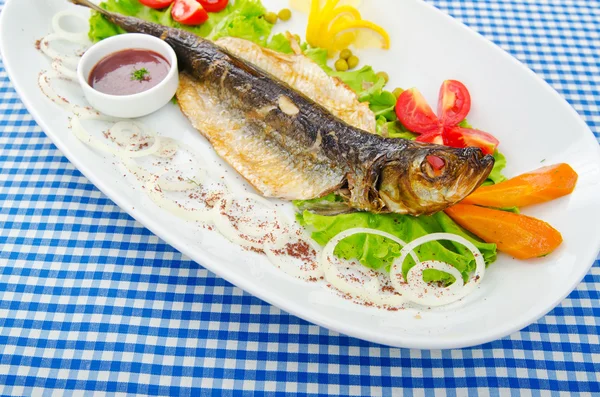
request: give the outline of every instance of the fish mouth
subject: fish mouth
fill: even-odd
[[[463,156],[468,159],[469,162],[474,168],[481,167],[483,172],[487,172],[486,179],[495,163],[495,160],[493,156],[488,154],[484,154],[482,150],[478,148],[474,147],[469,147],[464,149],[463,150]]]
[[[480,148],[471,147],[464,149],[469,168],[473,170],[473,177],[478,176],[470,191],[465,194],[465,197],[482,184],[487,179],[495,164],[495,158],[491,155],[483,153]]]

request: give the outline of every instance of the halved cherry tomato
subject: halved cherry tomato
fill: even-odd
[[[226,8],[227,5],[229,0],[198,0],[204,9],[208,12],[218,12]]]
[[[398,98],[395,109],[397,117],[406,128],[413,132],[421,134],[427,133],[436,130],[441,130],[441,124],[439,120],[420,92],[416,88],[412,88],[403,92]]]
[[[156,9],[160,9],[168,7],[170,4],[174,2],[174,0],[139,0],[142,4],[151,8]]]
[[[471,104],[470,94],[463,83],[453,80],[446,80],[440,90],[438,107],[439,119],[433,112],[420,92],[414,88],[403,92],[398,98],[395,109],[397,117],[403,125],[411,131],[420,134],[415,141],[436,144],[459,148],[464,148],[469,146],[480,147],[485,154],[493,154],[499,144],[498,140],[489,133],[474,129],[461,128],[457,124],[465,119],[470,110]]]
[[[459,127],[453,127],[451,128],[447,128],[444,132],[444,144],[448,146],[457,147],[477,147],[481,149],[484,154],[493,154],[500,142],[492,135],[486,132],[474,129],[470,129]]]
[[[188,25],[198,25],[204,23],[208,18],[208,14],[201,4],[194,0],[175,0],[171,13],[174,20],[180,23]]]
[[[465,119],[469,112],[471,107],[471,98],[468,90],[465,85],[458,81],[454,80],[445,80],[440,88],[438,106],[438,115],[443,125],[451,127],[456,125]]]

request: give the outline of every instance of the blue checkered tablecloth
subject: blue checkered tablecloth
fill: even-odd
[[[552,312],[533,325],[502,340],[474,348],[448,351],[424,351],[389,348],[347,337],[307,323],[237,289],[180,254],[118,208],[73,167],[44,134],[20,102],[0,62],[0,395],[86,394],[93,390],[101,394],[136,393],[155,395],[233,395],[245,391],[356,395],[445,395],[475,394],[600,394],[600,263],[596,263],[581,285]],[[534,70],[565,96],[600,138],[600,0],[513,0],[457,1],[429,0],[433,4],[490,38]]]

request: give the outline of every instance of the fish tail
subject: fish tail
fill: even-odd
[[[67,0],[74,4],[86,7],[103,14],[106,15],[111,14],[107,11],[103,9],[96,4],[88,0]]]

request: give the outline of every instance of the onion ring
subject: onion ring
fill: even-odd
[[[390,270],[390,276],[392,284],[396,290],[406,296],[412,302],[426,306],[441,306],[458,301],[474,290],[484,277],[485,273],[485,264],[482,254],[471,242],[460,236],[448,233],[434,233],[416,239],[404,246],[398,259],[394,261]],[[416,247],[425,243],[440,240],[448,240],[462,244],[473,253],[476,264],[475,272],[468,283],[464,284],[462,274],[455,268],[445,263],[437,261],[427,261],[421,262],[415,258],[413,251]],[[434,269],[452,274],[457,280],[449,287],[440,287],[423,282],[423,270]],[[402,274],[402,265],[409,253],[416,264],[408,272],[406,282]],[[418,285],[422,285],[421,290]]]

